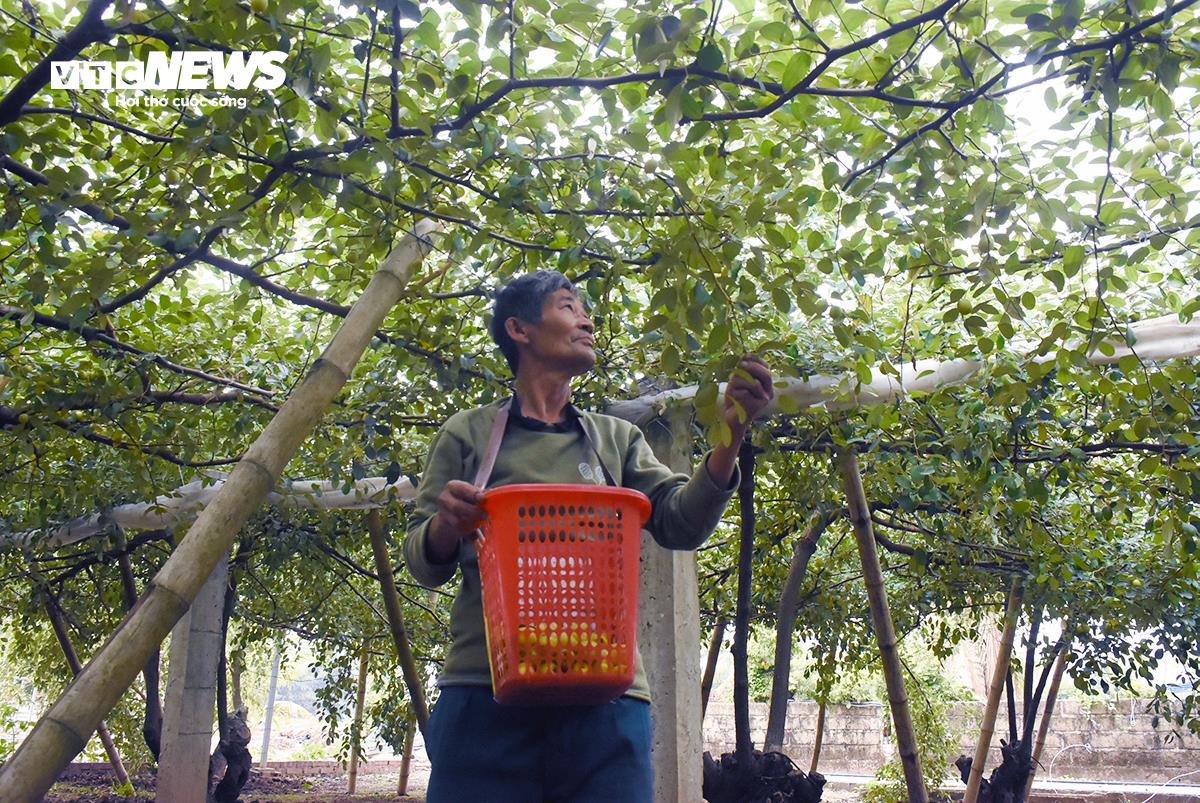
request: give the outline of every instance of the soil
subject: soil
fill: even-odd
[[[397,775],[377,774],[359,776],[359,792],[352,796],[346,794],[346,780],[343,775],[317,776],[301,778],[253,772],[240,795],[240,803],[396,803],[403,800],[418,803],[424,800],[423,795],[396,797],[397,779]],[[59,780],[44,799],[45,803],[141,803],[154,800],[154,775],[150,773],[135,774],[131,779],[135,794],[130,797],[113,793],[113,775],[105,768],[70,768]]]

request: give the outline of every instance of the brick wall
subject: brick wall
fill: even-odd
[[[1200,737],[1186,736],[1182,741],[1168,738],[1169,730],[1162,722],[1157,729],[1144,701],[1123,700],[1116,702],[1083,703],[1074,701],[1059,701],[1043,752],[1039,777],[1165,782],[1177,776],[1200,769]],[[871,774],[894,753],[894,749],[883,733],[890,732],[890,713],[882,703],[829,706],[819,768],[826,772]],[[816,702],[789,702],[783,750],[806,771],[812,754],[817,708]],[[704,725],[704,748],[715,755],[735,749],[733,704],[712,702],[709,706]],[[983,704],[960,704],[951,717],[964,735],[961,751],[972,756]],[[762,703],[751,704],[751,724],[754,743],[760,748],[765,734],[767,707]],[[999,763],[999,740],[1007,734],[1007,717],[1002,705],[988,768]],[[1200,776],[1199,772],[1185,780],[1195,783]]]

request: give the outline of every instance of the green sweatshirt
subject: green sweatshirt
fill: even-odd
[[[460,568],[463,577],[451,609],[450,626],[452,641],[437,685],[492,685],[484,629],[478,562],[475,549],[470,542],[461,543],[456,559],[442,565],[429,560],[427,544],[429,524],[436,511],[436,498],[449,480],[473,481],[501,402],[457,413],[448,419],[432,441],[410,521],[404,551],[411,574],[423,585],[434,588],[450,581]],[[713,532],[738,482],[736,472],[729,489],[718,488],[706,469],[707,454],[692,477],[671,471],[655,457],[640,430],[629,422],[611,416],[579,411],[581,421],[616,484],[643,492],[654,506],[647,528],[656,542],[667,549],[695,549]],[[551,426],[521,418],[513,411],[487,487],[524,483],[606,483],[595,454],[582,437],[575,422]],[[627,696],[649,701],[649,688],[639,652],[636,661],[635,678]]]

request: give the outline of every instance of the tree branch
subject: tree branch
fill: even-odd
[[[201,379],[212,383],[239,389],[252,394],[269,397],[274,395],[272,391],[243,383],[170,361],[158,354],[147,352],[119,340],[105,332],[91,327],[79,325],[30,310],[0,304],[0,318],[6,318],[17,322],[22,325],[32,324],[74,334],[89,342],[100,342],[117,350],[141,358],[172,372]]]
[[[106,40],[114,33],[101,18],[113,0],[90,0],[78,25],[59,40],[51,51],[37,65],[18,81],[0,101],[0,128],[20,118],[24,106],[51,80],[51,64],[55,61],[73,61],[84,48],[96,42]]]

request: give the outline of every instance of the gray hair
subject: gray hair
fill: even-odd
[[[490,323],[491,336],[503,354],[514,375],[517,371],[519,356],[516,344],[506,331],[505,324],[509,318],[515,317],[532,324],[540,324],[546,299],[559,289],[565,289],[577,295],[576,289],[567,277],[557,271],[549,270],[539,270],[515,278],[496,292],[493,316]]]

